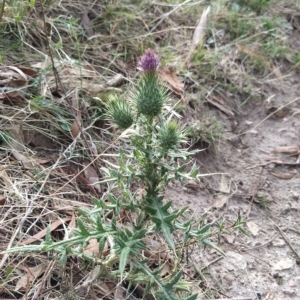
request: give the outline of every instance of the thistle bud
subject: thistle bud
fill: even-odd
[[[130,127],[133,123],[133,115],[131,111],[132,111],[130,107],[127,102],[122,99],[116,98],[118,99],[111,100],[108,106],[108,112],[107,114],[110,120],[114,123],[120,128],[118,129],[126,129]]]
[[[158,138],[160,145],[164,150],[168,150],[173,148],[178,145],[181,140],[180,129],[178,124],[174,121],[170,121],[162,126],[158,135]]]

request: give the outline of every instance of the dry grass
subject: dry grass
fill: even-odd
[[[103,104],[111,93],[123,93],[122,89],[136,77],[136,61],[145,49],[152,48],[162,57],[162,63],[175,68],[185,84],[184,102],[180,110],[185,120],[190,119],[208,124],[206,133],[202,125],[194,132],[203,134],[203,141],[210,143],[216,136],[216,124],[202,120],[208,109],[204,104],[207,97],[216,96],[223,105],[234,112],[238,112],[248,99],[254,96],[264,97],[266,85],[284,84],[299,66],[299,61],[295,59],[298,50],[293,48],[287,37],[292,36],[294,27],[300,26],[297,21],[299,16],[293,12],[300,10],[299,2],[295,1],[287,6],[281,1],[273,1],[269,7],[264,8],[257,14],[250,9],[239,6],[240,11],[234,12],[228,1],[212,0],[205,46],[194,50],[190,63],[186,64],[193,30],[207,1],[168,1],[163,3],[155,1],[49,1],[42,8],[40,0],[31,9],[26,1],[13,1],[8,1],[0,30],[3,47],[0,51],[3,66],[25,66],[38,71],[35,76],[28,75],[26,85],[16,86],[25,92],[25,96],[5,94],[5,101],[0,102],[1,147],[0,188],[0,231],[2,238],[0,245],[1,251],[16,246],[45,229],[49,225],[61,219],[61,224],[53,232],[53,238],[60,240],[73,225],[76,215],[75,206],[92,206],[91,196],[101,197],[105,192],[105,185],[101,190],[89,185],[88,165],[92,166],[101,181],[102,155],[113,152],[119,140],[103,120],[104,109]],[[92,291],[87,288],[93,274],[91,266],[83,268],[79,261],[69,259],[67,270],[61,270],[59,262],[50,254],[30,254],[19,256],[3,255],[0,259],[0,299],[80,299],[88,299],[100,299],[113,299],[117,286],[110,282],[111,291],[105,292],[101,282],[96,282]],[[122,79],[111,86],[110,81],[117,75]],[[84,26],[82,13],[87,13]],[[53,60],[57,73],[53,72]]]

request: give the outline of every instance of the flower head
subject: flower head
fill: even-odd
[[[160,61],[159,62],[159,57],[150,49],[148,49],[141,58],[138,64],[138,69],[146,72],[149,71],[154,71],[158,68]]]

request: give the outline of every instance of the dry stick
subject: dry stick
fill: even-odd
[[[250,251],[256,249],[262,248],[266,246],[278,237],[279,233],[276,233],[272,238],[263,244],[261,245],[248,248],[240,248],[239,251],[245,252]]]
[[[0,14],[0,21],[2,21],[2,19],[5,7],[6,0],[3,0],[1,9]]]
[[[219,256],[221,257],[218,257],[212,261],[208,263],[205,267],[201,268],[200,273],[201,271],[201,273],[213,264],[224,258],[224,256]],[[196,270],[199,272],[197,269]]]
[[[300,260],[300,256],[294,248],[289,241],[287,237],[280,228],[274,221],[270,219],[273,223],[275,226],[279,231],[282,236],[291,249],[297,257],[298,259],[299,260]]]
[[[251,208],[254,201],[254,199],[257,193],[259,186],[261,182],[261,178],[263,170],[263,168],[261,168],[260,174],[252,194],[251,201],[249,205],[248,211],[246,215],[247,219],[248,218],[251,211]]]
[[[246,170],[252,169],[258,167],[264,167],[268,165],[273,163],[279,165],[295,166],[300,166],[300,163],[294,162],[296,163],[285,162],[279,161],[273,160],[275,161],[270,161],[266,163],[255,165],[251,167],[246,168]]]
[[[55,262],[53,261],[51,261],[48,265],[46,269],[42,278],[41,282],[37,291],[33,297],[32,300],[36,300],[40,298],[38,298],[41,293],[41,291],[44,285],[44,283],[49,273],[50,269],[52,269],[53,266]]]
[[[34,201],[37,197],[37,196],[31,200],[27,210],[25,214],[20,221],[18,226],[15,230],[7,246],[7,249],[5,250],[9,250],[11,248],[14,241],[19,232],[23,226],[24,223],[27,218],[27,217],[32,211],[32,209]],[[0,269],[2,269],[4,264],[8,258],[9,256],[9,254],[5,253],[0,263]]]

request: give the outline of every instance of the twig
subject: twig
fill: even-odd
[[[48,265],[45,271],[41,281],[39,285],[39,287],[37,291],[33,297],[32,300],[36,300],[39,299],[39,295],[41,294],[41,291],[44,285],[44,283],[49,273],[50,269],[52,269],[53,266],[55,262],[53,261],[51,261]]]
[[[202,272],[212,265],[213,264],[224,258],[224,256],[220,256],[218,257],[212,261],[210,262],[204,267],[200,269],[200,272]]]
[[[263,244],[258,246],[247,248],[243,248],[239,249],[240,251],[245,252],[255,249],[263,248],[264,247],[273,241],[279,234],[277,232],[270,240]]]
[[[274,221],[270,219],[278,230],[282,236],[283,238],[289,246],[296,256],[297,256],[298,260],[300,260],[300,256],[294,248],[289,241],[287,237],[281,229]]]
[[[251,211],[251,208],[253,203],[258,190],[259,186],[261,182],[261,177],[263,170],[263,168],[261,168],[261,169],[258,180],[253,191],[250,204],[249,205],[248,211],[246,215],[247,219],[248,218]]]
[[[277,164],[275,165],[279,165],[296,166],[300,166],[300,162],[298,163],[299,162],[291,163],[287,162],[283,162],[279,160],[273,160],[275,161],[270,161],[266,163],[255,165],[251,167],[246,168],[246,170],[252,169],[258,167],[264,167],[272,163]]]
[[[234,113],[220,104],[216,102],[209,98],[207,98],[206,101],[212,105],[216,107],[220,110],[227,115],[232,118],[235,116]]]
[[[5,7],[6,1],[7,0],[3,0],[1,9],[0,14],[0,21],[2,21],[2,19]]]

